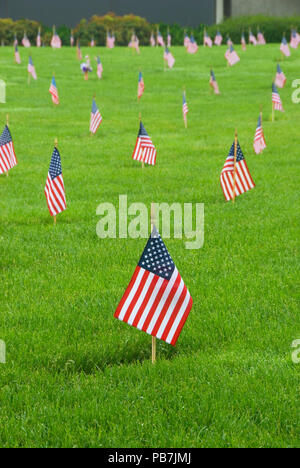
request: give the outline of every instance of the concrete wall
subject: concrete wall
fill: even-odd
[[[300,0],[232,0],[231,4],[232,16],[239,16],[261,14],[266,14],[272,16],[287,16],[300,15]]]

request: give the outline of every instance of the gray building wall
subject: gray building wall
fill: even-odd
[[[231,12],[232,16],[239,16],[261,14],[266,14],[272,16],[289,16],[300,15],[300,0],[231,0]]]

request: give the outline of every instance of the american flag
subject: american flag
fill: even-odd
[[[59,99],[56,82],[55,78],[53,75],[52,80],[50,86],[49,91],[52,97],[52,102],[57,105],[59,104]]]
[[[258,120],[257,126],[254,139],[254,150],[256,154],[258,154],[262,152],[266,147],[266,144],[263,131],[262,124],[262,116],[260,113]]]
[[[171,35],[169,31],[168,30],[167,39],[167,46],[170,47],[171,47]]]
[[[163,47],[164,47],[165,44],[164,43],[163,37],[162,36],[160,32],[161,31],[157,31],[157,44]]]
[[[211,39],[207,33],[206,31],[204,34],[204,46],[212,47],[213,44]]]
[[[184,47],[188,48],[187,47],[189,46],[190,40],[189,36],[185,33],[184,40]]]
[[[26,33],[24,33],[24,36],[22,40],[22,44],[25,48],[29,48],[31,44],[30,43],[29,39],[27,37]]]
[[[114,317],[130,325],[170,344],[175,345],[192,307],[193,302],[189,292],[176,267],[168,251],[155,226],[154,225],[152,232],[130,282],[115,312]]]
[[[37,47],[41,47],[41,34],[39,30],[38,33],[36,40],[36,43]]]
[[[286,56],[289,57],[291,54],[287,41],[285,37],[283,37],[280,47],[280,51]]]
[[[137,94],[139,100],[142,96],[144,92],[145,87],[143,77],[141,72],[139,72],[138,79],[138,89]]]
[[[186,127],[187,125],[187,115],[189,111],[186,99],[186,94],[187,93],[183,92],[183,107],[182,105],[183,118],[185,125]]]
[[[27,71],[28,69],[28,73],[30,73],[33,78],[34,79],[35,79],[36,81],[37,77],[34,65],[33,64],[32,58],[33,57],[29,56],[29,61]]]
[[[94,38],[92,38],[90,44],[91,47],[95,47],[95,42]]]
[[[100,125],[102,121],[102,117],[96,104],[95,99],[93,99],[92,106],[91,116],[90,123],[90,132],[93,134],[95,134]]]
[[[79,60],[82,60],[82,54],[80,45],[80,41],[78,39],[77,46],[77,56]]]
[[[172,54],[168,48],[169,47],[166,47],[164,53],[164,61],[165,59],[168,64],[168,67],[171,68],[174,66],[175,62],[175,60]]]
[[[100,80],[102,77],[103,70],[103,66],[101,60],[99,56],[97,56],[97,75]]]
[[[14,40],[13,45],[16,46],[18,45],[18,41],[17,36],[18,35],[14,34]]]
[[[252,43],[255,47],[257,44],[257,40],[251,30],[249,30],[249,43]]]
[[[223,43],[222,42],[223,39],[221,34],[220,31],[217,31],[217,33],[215,37],[214,42],[215,45],[219,46]]]
[[[73,47],[74,45],[74,37],[73,32],[71,32],[70,39],[70,46]]]
[[[49,170],[47,179],[45,187],[45,194],[49,211],[51,216],[55,216],[60,213],[66,210],[66,200],[64,182],[62,173],[61,160],[60,155],[57,148],[55,147],[53,152]]]
[[[216,94],[220,94],[219,88],[217,83],[215,75],[213,71],[214,70],[211,70],[210,75],[210,82],[209,82],[211,87],[214,89],[214,93]]]
[[[153,33],[152,31],[150,38],[150,45],[153,47],[156,45],[155,38]]]
[[[243,193],[255,187],[244,157],[238,141],[237,145],[236,164],[234,164],[235,146],[235,141],[231,148],[222,170],[220,179],[221,185],[226,201],[229,201],[234,198],[233,195],[238,196]]]
[[[156,158],[157,152],[153,144],[141,121],[138,135],[136,143],[132,157],[132,159],[146,163],[152,165],[156,165]]]
[[[134,48],[137,52],[138,54],[140,53],[139,44],[139,40],[135,33],[133,35],[132,33],[131,39],[128,45],[128,47]]]
[[[22,63],[21,62],[20,54],[18,48],[17,44],[15,47],[15,62],[18,64]]]
[[[18,164],[15,153],[11,134],[7,125],[6,125],[4,129],[0,138],[0,174],[7,173],[11,169]]]
[[[275,110],[281,111],[284,112],[282,104],[280,97],[280,96],[276,87],[275,83],[273,83],[272,86],[272,101],[274,109]]]
[[[300,37],[296,30],[294,29],[292,29],[291,33],[291,37],[290,46],[295,49],[297,49],[300,41]]]
[[[198,48],[198,46],[193,36],[194,35],[191,35],[189,43],[187,48],[187,52],[191,54],[195,54],[197,52]]]
[[[227,41],[226,42],[228,47],[232,46],[233,44],[233,43],[230,37],[228,35],[227,37]]]
[[[258,31],[257,39],[257,43],[260,45],[265,45],[266,43],[265,37],[264,36],[262,32],[260,31]]]
[[[234,49],[232,45],[228,48],[228,49],[226,53],[225,52],[225,57],[228,61],[229,65],[232,66],[236,64],[236,63],[240,61],[240,59],[238,55]]]
[[[279,64],[277,64],[277,70],[275,80],[275,85],[281,88],[285,88],[284,87],[286,83],[286,77],[281,68]]]
[[[246,49],[246,42],[244,33],[242,33],[241,40],[242,49],[245,51]]]
[[[106,43],[107,48],[111,48],[110,49],[114,48],[115,43],[115,39],[114,35],[109,32],[107,32]]]
[[[52,48],[61,48],[62,44],[61,40],[58,35],[56,31],[55,27],[53,27],[53,34],[50,45],[51,45]]]

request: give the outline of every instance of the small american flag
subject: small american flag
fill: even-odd
[[[227,41],[226,42],[228,47],[233,46],[233,43],[230,37],[228,35],[227,37]]]
[[[167,39],[167,47],[171,47],[171,35],[169,31],[168,30]]]
[[[134,49],[135,49],[138,54],[140,53],[139,44],[139,40],[135,33],[133,35],[132,33],[131,39],[128,45],[128,47],[130,47]]]
[[[239,143],[237,142],[236,164],[234,164],[235,144],[234,141],[231,148],[222,170],[220,179],[221,185],[226,201],[229,201],[234,198],[233,195],[238,196],[247,191],[255,187],[254,183],[251,176],[241,149]]]
[[[53,152],[49,170],[47,179],[45,187],[45,194],[49,211],[51,216],[55,216],[60,213],[66,210],[66,200],[64,182],[62,173],[61,160],[60,155],[56,147],[55,147]]]
[[[211,39],[207,33],[206,31],[204,34],[204,46],[212,47],[213,44]]]
[[[260,45],[265,45],[266,43],[265,37],[264,36],[262,32],[260,31],[258,31],[257,40],[257,44]]]
[[[277,68],[275,80],[275,85],[279,87],[280,88],[284,88],[284,87],[286,83],[286,77],[281,68],[279,64],[277,64]]]
[[[136,143],[132,157],[132,159],[146,163],[152,165],[156,165],[156,158],[157,152],[155,147],[152,142],[143,125],[141,121],[138,135]]]
[[[95,42],[94,38],[92,38],[90,43],[90,47],[95,47]]]
[[[107,32],[106,43],[107,48],[111,48],[110,49],[114,48],[115,43],[115,39],[114,35],[109,32]]]
[[[249,43],[252,43],[255,47],[257,44],[257,40],[251,30],[249,30]]]
[[[32,58],[33,57],[29,56],[29,61],[27,71],[28,69],[28,73],[30,73],[33,78],[34,79],[35,79],[36,81],[37,77],[34,65],[33,64]]]
[[[228,61],[229,65],[232,66],[239,62],[240,60],[239,56],[238,55],[234,49],[232,45],[228,48],[228,49],[226,53],[225,52],[225,57]]]
[[[153,47],[156,45],[155,38],[153,33],[152,31],[150,38],[150,45]]]
[[[275,110],[281,111],[284,112],[282,104],[280,97],[280,96],[276,87],[275,83],[273,83],[272,86],[272,101],[274,109]]]
[[[292,29],[291,33],[291,37],[290,46],[295,49],[297,49],[300,41],[300,37],[296,30],[294,29]]]
[[[74,45],[74,37],[73,33],[71,33],[70,38],[70,46],[73,47]]]
[[[7,173],[11,169],[18,164],[15,153],[11,134],[7,125],[6,125],[4,129],[0,138],[0,174]]]
[[[186,128],[187,126],[187,115],[189,111],[186,99],[186,94],[184,90],[183,95],[183,104],[182,106],[183,118],[185,125]]]
[[[102,77],[103,70],[103,66],[101,60],[99,56],[97,56],[97,75],[100,80]]]
[[[14,34],[14,40],[13,45],[16,46],[18,45],[18,41],[17,36],[18,35]]]
[[[163,47],[164,47],[165,44],[164,43],[163,37],[162,36],[160,32],[161,31],[157,31],[157,44]]]
[[[190,40],[189,36],[185,33],[184,40],[184,47],[188,48],[187,47],[189,46]]]
[[[90,123],[90,132],[93,134],[95,134],[100,125],[102,121],[102,117],[96,104],[95,99],[93,99],[92,106],[91,116]]]
[[[220,94],[219,88],[217,83],[215,75],[213,71],[214,70],[211,70],[210,75],[210,82],[209,82],[211,87],[213,88],[215,94]]]
[[[141,72],[139,72],[138,79],[138,89],[137,94],[139,100],[142,96],[144,92],[145,87],[143,77]]]
[[[80,45],[80,41],[78,39],[77,46],[77,56],[79,60],[82,60],[82,54]]]
[[[246,42],[244,33],[242,33],[241,40],[242,49],[245,51],[246,49]]]
[[[55,78],[53,75],[52,80],[50,86],[49,91],[52,97],[52,102],[56,105],[60,104],[59,103],[59,99],[57,87]]]
[[[52,48],[61,48],[62,44],[61,40],[58,35],[56,31],[55,27],[53,27],[53,34],[50,45],[51,45]]]
[[[195,40],[193,35],[191,35],[187,49],[187,52],[191,54],[195,54],[198,50],[198,46]]]
[[[30,43],[29,39],[27,37],[26,33],[24,33],[24,36],[22,40],[22,44],[25,48],[29,48],[31,44]]]
[[[189,292],[176,267],[168,251],[155,226],[154,225],[152,232],[130,282],[115,312],[114,317],[130,325],[170,344],[175,345],[192,307],[193,302]]]
[[[165,59],[168,64],[168,67],[171,68],[174,66],[175,62],[175,60],[172,54],[168,48],[169,47],[166,47],[164,53],[164,61]]]
[[[215,45],[219,46],[223,43],[222,42],[223,39],[221,34],[220,31],[217,31],[217,33],[215,37],[214,42]]]
[[[254,139],[254,150],[256,154],[259,154],[266,148],[266,144],[263,131],[262,124],[262,116],[260,113],[258,120],[257,126]]]
[[[289,57],[291,54],[287,41],[285,37],[283,37],[280,47],[280,51],[287,57]]]
[[[15,47],[15,62],[18,64],[22,63],[21,62],[20,54],[18,48],[17,44]]]
[[[37,47],[41,47],[42,44],[40,43],[42,42],[41,39],[41,34],[39,30],[36,40],[36,43]]]

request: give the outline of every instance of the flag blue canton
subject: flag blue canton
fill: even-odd
[[[95,100],[93,100],[92,107],[92,114],[96,114],[98,110],[98,108],[96,104]]]
[[[12,140],[12,138],[9,130],[7,126],[6,125],[1,136],[0,137],[0,146],[6,145],[6,144],[11,142]]]
[[[278,91],[274,82],[272,85],[272,92],[278,94]]]
[[[156,228],[154,227],[151,235],[149,239],[142,255],[138,264],[142,268],[164,279],[169,280],[174,272],[175,265],[167,249]]]
[[[237,151],[236,162],[240,162],[240,161],[244,160],[244,156],[240,147],[239,142],[237,142]],[[232,156],[234,159],[235,149],[235,143],[233,143],[229,153],[229,156]]]
[[[140,127],[138,135],[138,137],[141,136],[148,136],[147,132],[145,128],[142,123],[141,121],[140,123]]]
[[[61,160],[60,155],[57,149],[58,148],[54,148],[49,170],[49,173],[52,179],[53,180],[62,174]]]
[[[52,79],[52,84],[56,89],[56,81],[54,76]]]
[[[143,73],[139,72],[139,76],[138,81],[141,82],[142,78],[142,74]]]

